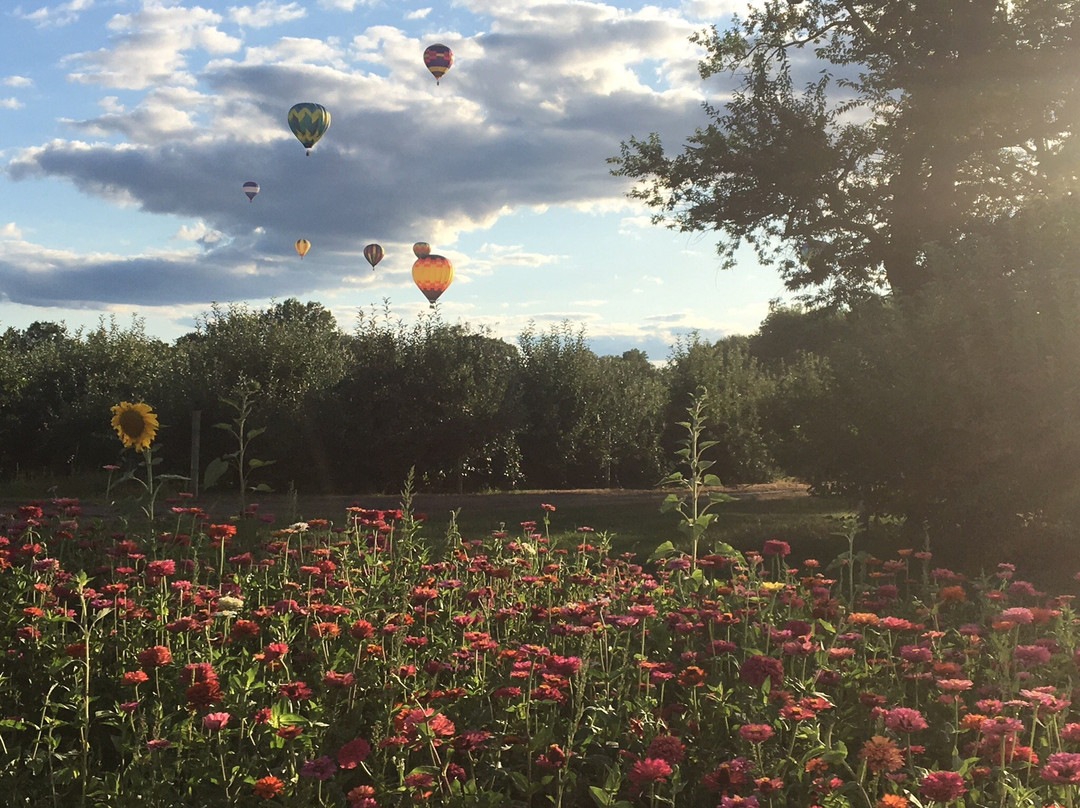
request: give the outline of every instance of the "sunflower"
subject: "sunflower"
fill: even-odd
[[[128,402],[123,402],[112,407],[113,417],[111,423],[112,427],[116,430],[125,447],[141,451],[148,449],[155,438],[159,425],[157,417],[150,406],[144,403],[133,404]]]

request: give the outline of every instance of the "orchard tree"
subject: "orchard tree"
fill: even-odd
[[[705,106],[709,122],[690,136],[681,153],[669,156],[656,134],[624,143],[613,173],[641,181],[630,194],[657,210],[656,218],[684,231],[716,230],[726,267],[734,265],[736,249],[744,242],[754,246],[761,260],[778,268],[789,287],[825,301],[851,302],[879,290],[907,296],[926,285],[933,273],[929,252],[962,239],[977,222],[1007,218],[1035,200],[1059,198],[1075,185],[1080,153],[1076,137],[1080,113],[1078,0],[936,0],[916,3],[857,0],[766,0],[724,30],[713,28],[694,37],[707,51],[699,69],[703,79],[729,73],[737,84],[726,104]]]

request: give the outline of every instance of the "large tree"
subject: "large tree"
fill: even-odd
[[[703,78],[730,73],[737,87],[723,105],[706,104],[709,123],[690,136],[681,153],[669,157],[657,135],[624,143],[613,173],[641,181],[631,193],[657,210],[657,218],[685,231],[714,230],[720,234],[718,249],[729,267],[741,243],[753,244],[762,260],[778,267],[789,287],[834,300],[850,300],[881,289],[906,296],[929,281],[928,248],[962,240],[975,222],[1011,216],[1035,199],[1059,197],[1075,184],[1080,154],[1075,137],[1079,120],[1080,37],[1077,0],[767,0],[723,31],[714,27],[696,38],[707,50],[700,67]]]

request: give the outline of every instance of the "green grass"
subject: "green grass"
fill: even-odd
[[[706,533],[701,552],[708,552],[717,543],[727,543],[740,550],[759,549],[768,539],[781,539],[792,544],[799,558],[814,556],[829,559],[846,550],[846,541],[836,535],[842,526],[837,519],[851,512],[848,501],[833,498],[800,497],[791,499],[737,500],[716,507],[718,517]],[[647,558],[659,544],[670,541],[679,549],[689,551],[689,541],[678,529],[678,514],[659,512],[663,494],[658,492],[654,501],[599,496],[585,503],[562,506],[558,492],[545,494],[542,501],[556,504],[557,511],[550,514],[551,539],[557,546],[571,549],[586,540],[596,545],[596,538],[578,533],[577,528],[588,525],[597,533],[607,532],[616,553],[631,552]],[[481,509],[462,508],[457,515],[457,528],[464,538],[481,538],[502,527],[513,536],[522,536],[521,521],[542,519],[538,498],[522,495],[521,507],[509,507],[503,498],[498,506]],[[423,533],[433,540],[445,536],[450,521],[449,514],[430,510]]]

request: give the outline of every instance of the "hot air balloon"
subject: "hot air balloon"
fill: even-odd
[[[417,286],[429,301],[432,307],[444,291],[449,287],[453,280],[454,271],[452,263],[442,255],[429,255],[416,259],[413,265],[412,270],[413,279]]]
[[[301,238],[296,241],[295,248],[302,260],[309,250],[310,250],[311,244],[307,239]]]
[[[424,258],[431,254],[431,247],[429,243],[420,241],[413,244],[413,251],[417,258]]]
[[[381,261],[384,256],[384,251],[380,244],[373,243],[365,246],[364,251],[364,255],[370,264],[373,270],[377,264]]]
[[[310,155],[311,149],[329,128],[331,120],[330,112],[324,107],[319,104],[310,102],[303,102],[294,105],[288,112],[288,122],[291,130],[297,138],[307,150],[306,155]]]
[[[453,63],[453,54],[450,48],[442,44],[435,44],[428,47],[424,52],[424,61],[426,66],[435,78],[438,84],[441,77],[449,70]]]
[[[255,181],[249,181],[242,184],[243,191],[248,197],[249,201],[253,201],[254,197],[260,192],[260,186]]]

